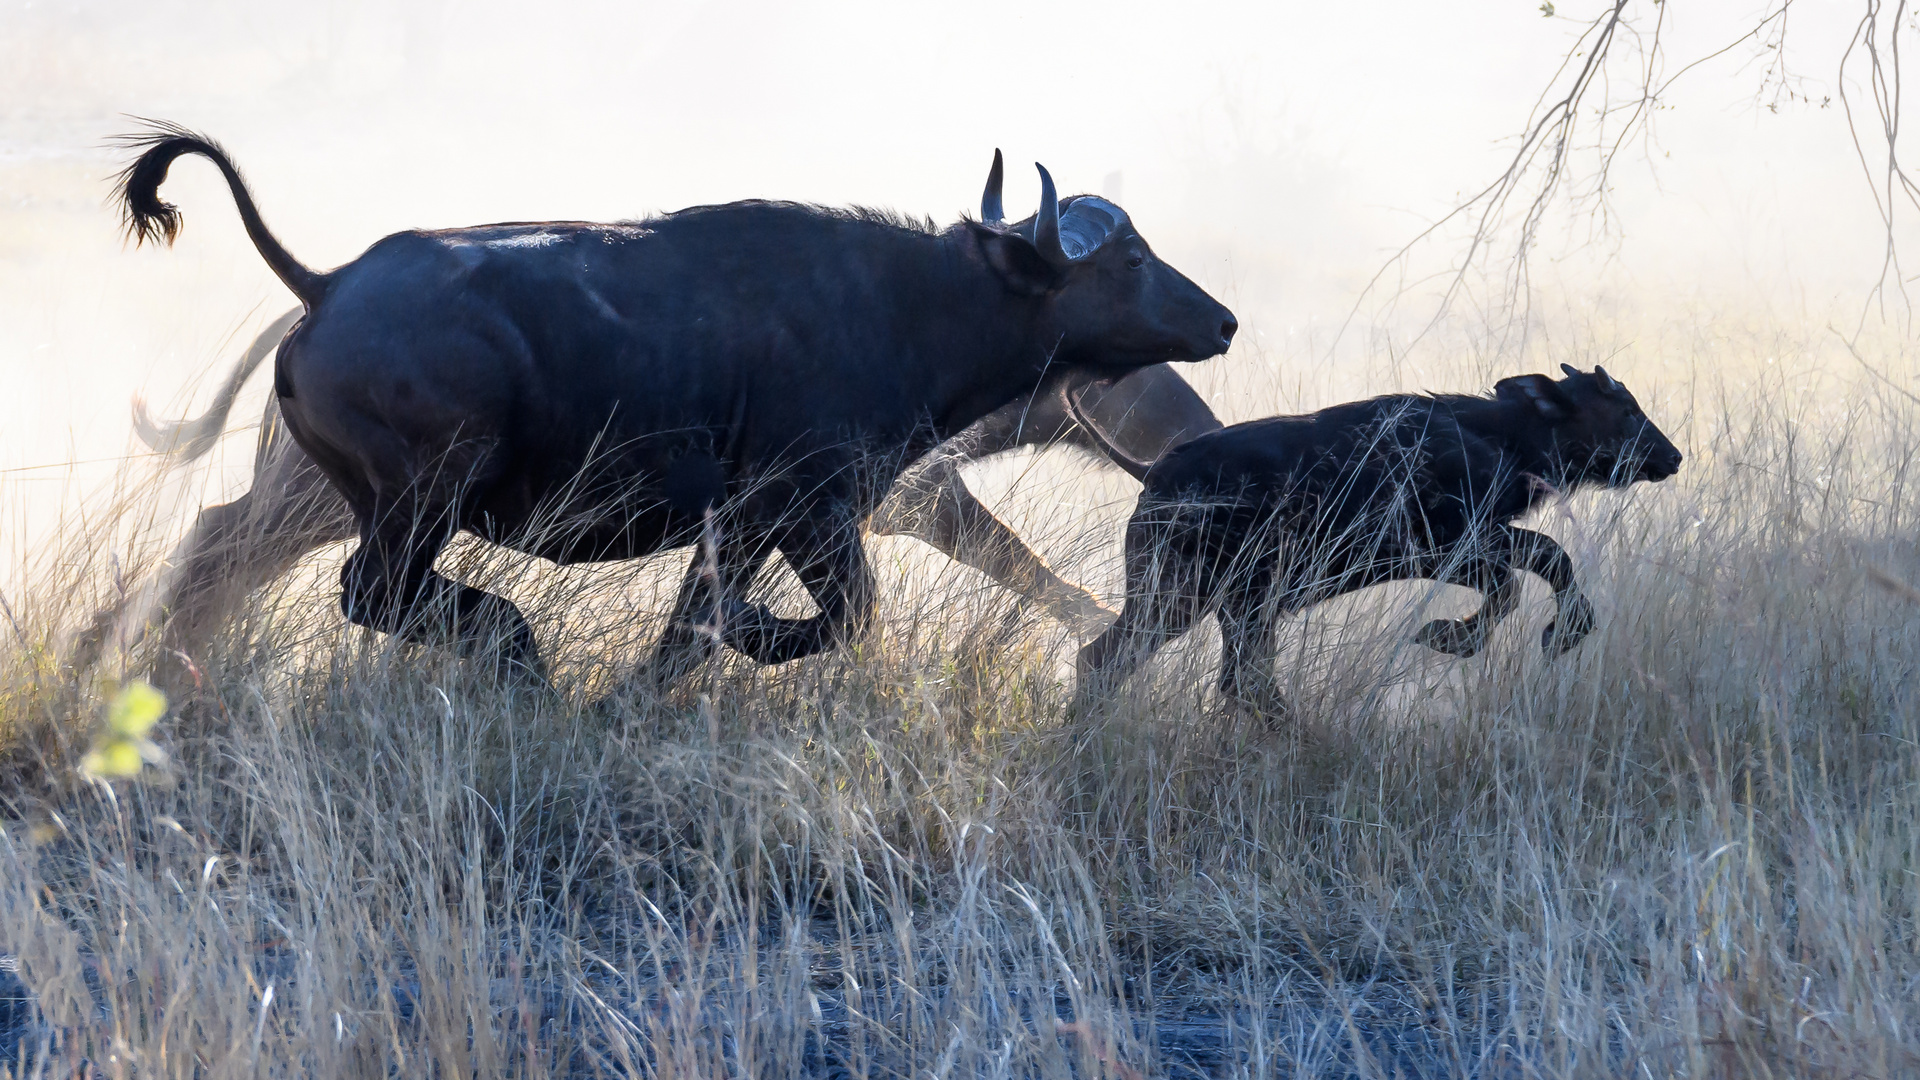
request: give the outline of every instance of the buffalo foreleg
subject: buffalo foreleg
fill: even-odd
[[[908,535],[924,541],[955,560],[981,572],[1008,589],[1043,605],[1055,618],[1073,628],[1078,637],[1089,637],[1114,617],[1090,592],[1059,577],[1010,529],[972,495],[959,473],[959,459],[937,450],[898,479],[869,526],[878,535]]]
[[[1481,590],[1485,596],[1481,609],[1465,619],[1429,621],[1416,635],[1416,640],[1427,647],[1458,656],[1472,656],[1483,648],[1492,629],[1516,608],[1518,601],[1518,570],[1541,576],[1554,590],[1558,616],[1542,633],[1542,648],[1550,655],[1560,655],[1577,645],[1594,628],[1593,608],[1581,591],[1569,556],[1553,538],[1528,530],[1504,525],[1486,550],[1470,558],[1433,569],[1434,579]]]
[[[493,655],[499,677],[525,679],[544,686],[547,680],[530,625],[518,608],[507,599],[451,580],[433,571],[433,563],[452,535],[451,509],[418,507],[404,504],[381,506],[362,524],[360,545],[343,566],[341,607],[349,622],[421,643],[450,643],[465,656]]]
[[[1541,577],[1554,589],[1557,612],[1556,619],[1542,631],[1542,648],[1550,657],[1563,654],[1578,645],[1593,629],[1596,622],[1592,605],[1582,592],[1570,558],[1558,543],[1546,535],[1515,527],[1507,527],[1505,531],[1511,537],[1513,565]]]
[[[750,542],[710,521],[684,576],[674,612],[655,647],[651,667],[656,687],[663,690],[710,658],[717,644],[724,639],[729,612],[739,607],[739,600],[764,562],[772,545],[764,541]]]

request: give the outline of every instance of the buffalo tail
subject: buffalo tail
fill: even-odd
[[[195,153],[212,161],[226,179],[247,233],[265,262],[310,311],[324,293],[327,278],[297,261],[268,230],[240,174],[224,150],[214,141],[172,123],[148,120],[149,130],[117,138],[118,144],[141,153],[119,176],[114,195],[122,205],[125,232],[136,244],[161,240],[171,246],[183,224],[178,208],[160,199],[158,191],[175,159]]]

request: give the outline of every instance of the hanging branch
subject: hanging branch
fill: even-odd
[[[1911,314],[1911,302],[1900,270],[1896,240],[1896,211],[1900,196],[1920,210],[1920,191],[1899,163],[1897,143],[1901,110],[1901,66],[1899,30],[1907,9],[1906,0],[1897,2],[1891,20],[1891,32],[1882,40],[1884,6],[1880,0],[1865,0],[1865,11],[1840,62],[1839,95],[1857,153],[1884,230],[1883,259],[1880,274],[1864,308],[1849,345],[1858,340],[1868,313],[1878,307],[1884,320],[1886,288],[1890,278],[1900,298],[1903,323]],[[1868,158],[1855,117],[1852,97],[1848,94],[1846,76],[1849,64],[1855,60],[1856,50],[1864,55],[1868,68],[1866,82],[1885,144],[1885,161],[1877,168]]]
[[[1766,59],[1755,103],[1776,113],[1783,102],[1814,102],[1787,66],[1785,49],[1789,14],[1795,0],[1777,0],[1725,44],[1667,74],[1665,45],[1669,0],[1614,0],[1581,30],[1530,111],[1511,157],[1495,179],[1425,228],[1392,255],[1368,282],[1334,338],[1335,347],[1368,299],[1395,277],[1384,307],[1391,313],[1414,287],[1439,277],[1447,281],[1432,313],[1409,345],[1427,336],[1466,293],[1477,271],[1498,282],[1485,307],[1490,322],[1501,316],[1500,345],[1518,347],[1527,341],[1532,294],[1530,261],[1549,211],[1560,203],[1590,216],[1588,243],[1617,235],[1610,199],[1618,155],[1631,144],[1652,142],[1654,115],[1673,84],[1696,69],[1746,45]],[[1901,81],[1900,33],[1908,19],[1908,0],[1896,0],[1890,16],[1883,0],[1863,0],[1865,10],[1838,68],[1839,95],[1886,234],[1882,273],[1868,304],[1883,306],[1890,278],[1906,312],[1911,311],[1897,257],[1895,204],[1900,197],[1920,210],[1920,192],[1898,159]],[[1409,281],[1405,275],[1412,254],[1450,224],[1471,220],[1472,231],[1457,262],[1443,273]],[[1848,77],[1861,61],[1885,148],[1883,161],[1869,160],[1847,89]],[[1575,168],[1576,153],[1594,154],[1591,170]]]

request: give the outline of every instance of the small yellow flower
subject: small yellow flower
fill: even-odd
[[[129,779],[138,776],[146,764],[165,766],[168,755],[146,736],[168,710],[165,695],[145,681],[135,680],[121,689],[109,702],[106,728],[80,763],[81,771],[91,777],[101,779]]]
[[[164,694],[144,680],[135,680],[123,688],[109,704],[108,727],[112,734],[129,738],[144,737],[166,713],[167,703]]]
[[[143,766],[143,760],[138,747],[128,740],[118,739],[107,739],[87,753],[81,763],[82,770],[93,776],[103,778],[131,778],[139,774]]]

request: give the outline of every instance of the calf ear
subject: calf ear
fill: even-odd
[[[1574,404],[1555,380],[1545,375],[1530,374],[1502,379],[1495,385],[1495,395],[1498,399],[1531,404],[1541,417],[1550,421],[1561,421],[1570,417],[1575,410]]]
[[[1044,259],[1036,247],[1022,235],[973,224],[971,230],[988,265],[1012,291],[1025,295],[1040,295],[1059,287],[1065,274]]]

